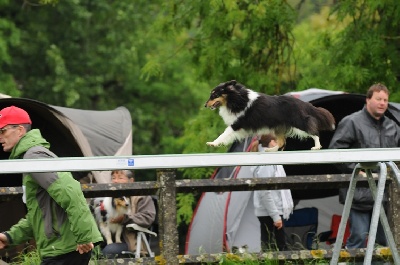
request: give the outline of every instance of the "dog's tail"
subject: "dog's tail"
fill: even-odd
[[[319,125],[319,130],[322,131],[333,131],[335,128],[335,120],[331,112],[330,112],[324,108],[320,107],[318,107],[317,110],[317,115],[316,117],[318,121]]]

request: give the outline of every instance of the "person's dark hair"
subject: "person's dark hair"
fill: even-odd
[[[368,89],[366,96],[368,99],[372,98],[372,96],[374,92],[378,92],[383,91],[389,96],[390,93],[387,87],[384,85],[380,83],[377,83],[373,85]]]
[[[273,140],[276,140],[276,137],[275,136],[271,134],[266,134],[268,135],[263,135],[261,136],[259,141],[263,147],[268,147],[269,143]]]
[[[268,135],[263,135],[259,138],[261,139],[254,140],[250,145],[250,146],[249,150],[252,152],[258,152],[258,145],[260,144],[264,147],[268,147],[269,143],[273,140],[276,140],[276,138],[275,136],[271,134],[266,134]]]

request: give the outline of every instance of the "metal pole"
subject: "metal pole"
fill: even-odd
[[[374,182],[371,169],[369,168],[366,169],[366,172],[371,191],[375,200],[373,208],[371,220],[367,246],[366,255],[364,259],[364,265],[370,265],[372,261],[372,258],[377,231],[379,221],[379,217],[382,206],[382,202],[385,188],[385,184],[387,175],[387,166],[383,163],[379,163],[380,169],[378,185],[378,190]]]
[[[332,257],[330,264],[331,265],[337,265],[338,263],[340,251],[342,247],[342,244],[344,236],[345,230],[349,216],[350,210],[352,203],[356,186],[357,181],[359,177],[358,176],[360,169],[360,164],[357,164],[354,169],[353,172],[350,182],[349,187],[347,194],[343,211],[342,216],[337,235]]]

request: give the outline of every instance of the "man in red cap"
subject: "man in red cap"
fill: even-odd
[[[85,265],[89,263],[94,244],[103,240],[81,190],[80,183],[73,178],[70,172],[56,172],[34,173],[25,172],[23,179],[23,200],[27,207],[28,214],[9,230],[0,234],[0,249],[10,245],[17,245],[35,238],[37,248],[42,259],[41,265],[65,265],[70,264]],[[58,157],[49,150],[50,145],[42,136],[39,129],[31,129],[31,120],[26,110],[12,106],[0,110],[0,143],[5,152],[11,152],[9,159],[38,159]]]
[[[24,110],[14,106],[4,108],[0,112],[0,138],[4,138],[4,142],[1,141],[4,152],[10,152],[19,140],[21,138],[17,136],[20,134],[8,134],[13,137],[1,137],[6,134],[7,130],[14,130],[21,126],[25,127],[26,131],[29,131],[32,123],[28,113]]]

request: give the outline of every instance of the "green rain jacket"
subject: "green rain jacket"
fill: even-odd
[[[68,253],[76,250],[78,244],[95,243],[102,241],[103,239],[99,231],[82,192],[80,183],[73,178],[71,172],[49,172],[45,173],[25,173],[23,176],[24,198],[28,210],[27,215],[7,231],[11,246],[25,242],[30,239],[34,238],[41,257],[53,257]],[[10,159],[40,159],[56,157],[52,152],[47,149],[51,146],[42,136],[38,129],[33,129],[23,136],[11,152]]]

